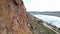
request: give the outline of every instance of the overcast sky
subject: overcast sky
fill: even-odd
[[[23,0],[26,8],[28,12],[29,11],[60,11],[60,0]]]

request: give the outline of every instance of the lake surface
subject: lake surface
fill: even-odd
[[[34,14],[30,14],[38,18],[48,22],[48,23],[52,23],[50,24],[57,26],[55,27],[60,28],[60,17],[55,16],[45,15],[41,15],[39,14],[37,15],[33,13]]]

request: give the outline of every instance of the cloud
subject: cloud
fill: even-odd
[[[60,11],[60,0],[32,0],[24,2],[27,9],[27,11]]]

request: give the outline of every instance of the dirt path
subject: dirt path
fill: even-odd
[[[60,34],[60,33],[56,31],[53,29],[51,29],[53,28],[45,23],[42,24],[52,30],[58,34]]]

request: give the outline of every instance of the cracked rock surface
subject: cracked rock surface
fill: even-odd
[[[23,0],[0,0],[0,34],[32,34],[32,33],[29,28],[27,24],[28,23],[27,19],[26,10],[22,1]]]

